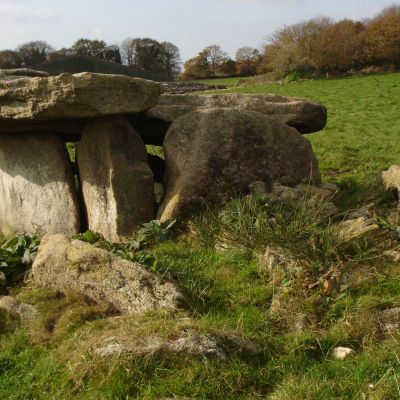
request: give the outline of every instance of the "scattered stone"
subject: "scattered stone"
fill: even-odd
[[[400,187],[400,166],[398,165],[392,165],[387,171],[383,171],[382,174],[382,179],[385,186],[387,190],[393,190],[396,192],[397,196],[399,195]]]
[[[271,192],[271,188],[265,182],[261,181],[258,181],[251,183],[249,186],[250,193],[260,197],[264,197],[266,196]]]
[[[153,219],[154,215],[154,185],[152,172],[147,162],[147,155],[145,145],[133,129],[128,120],[123,117],[107,117],[89,123],[86,127],[77,148],[77,158],[84,202],[86,209],[89,230],[90,229],[101,234],[109,241],[118,241],[127,236],[132,235],[138,226]]]
[[[274,185],[273,188],[273,194],[277,197],[283,200],[297,200],[301,197],[299,191],[292,187],[285,186],[281,185]]]
[[[352,212],[347,215],[347,219],[352,220],[361,218],[365,218],[369,219],[373,217],[375,214],[375,203],[370,203]]]
[[[115,336],[108,337],[100,342],[94,344],[94,353],[103,358],[107,358],[111,356],[144,355],[162,351],[177,354],[196,356],[200,356],[206,358],[216,358],[222,360],[228,360],[231,353],[236,354],[258,354],[263,351],[257,344],[251,341],[234,334],[229,334],[217,332],[201,332],[192,328],[186,328],[166,338],[157,334],[153,334],[133,340],[124,335],[117,332]]]
[[[319,186],[310,185],[310,184],[301,183],[301,184],[295,186],[295,189],[303,196],[307,195],[307,196],[320,198],[321,199],[325,199],[329,198],[333,196],[333,191]]]
[[[96,302],[106,302],[122,313],[135,314],[153,310],[177,308],[184,298],[173,284],[147,271],[139,264],[125,260],[104,250],[78,240],[69,241],[65,235],[44,235],[39,248],[37,256],[32,268],[33,278],[37,283],[57,290],[65,294],[73,292],[82,294]]]
[[[400,261],[400,251],[392,250],[386,250],[388,251],[384,251],[383,254],[386,258],[393,262],[397,262],[396,263]]]
[[[10,82],[0,80],[0,131],[2,123],[12,120],[14,124],[33,120],[42,121],[48,121],[60,119],[81,118],[92,118],[110,115],[131,114],[139,113],[155,105],[160,93],[160,85],[154,82],[120,75],[97,74],[87,72],[73,75],[63,74],[52,77],[23,78]]]
[[[324,128],[327,120],[327,110],[323,105],[295,98],[285,97],[273,94],[257,94],[230,93],[219,95],[212,94],[208,95],[161,95],[157,105],[147,111],[147,116],[151,118],[155,118],[166,121],[171,122],[188,113],[194,111],[209,110],[215,108],[226,108],[253,111],[267,115],[283,123],[295,128],[301,133],[308,133],[320,131]]]
[[[18,232],[36,232],[73,234],[79,232],[80,224],[80,213],[75,190],[71,163],[65,145],[56,135],[48,134],[39,134],[35,135],[23,134],[16,135],[0,134],[0,230],[2,234],[9,235]]]
[[[22,303],[14,297],[10,296],[5,296],[0,299],[0,308],[18,316],[23,322],[28,322],[36,317],[38,313],[37,309],[33,306],[28,304]]]
[[[339,192],[340,192],[340,187],[337,185],[333,183],[324,183],[319,186],[322,189],[327,190],[331,192],[331,194],[335,194]]]
[[[268,245],[265,250],[264,253],[259,256],[259,263],[262,268],[267,270],[271,272],[277,269],[282,269],[285,271],[293,271],[298,264],[298,261],[293,257],[289,251],[281,247],[273,245]]]
[[[356,352],[352,349],[347,347],[336,347],[331,350],[331,357],[336,360],[344,360],[353,355]]]
[[[388,334],[394,334],[399,332],[400,330],[400,307],[396,307],[396,308],[389,309],[382,311],[378,314],[378,320],[380,324],[382,331]]]
[[[295,130],[265,115],[258,113],[228,109],[215,109],[190,113],[176,120],[172,125],[165,140],[164,149],[166,164],[166,194],[158,214],[160,219],[178,218],[191,213],[204,204],[218,204],[233,195],[247,191],[249,184],[256,181],[275,182],[287,185],[293,185],[311,179],[316,183],[321,182],[317,162],[309,142]]]
[[[344,241],[350,241],[380,229],[379,225],[376,222],[376,220],[371,218],[369,219],[365,217],[361,217],[359,218],[349,220],[342,223],[343,227],[341,231],[341,236]]]

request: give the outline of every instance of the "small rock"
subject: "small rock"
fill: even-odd
[[[375,210],[375,203],[370,203],[352,212],[347,215],[347,219],[352,220],[360,218],[371,218],[374,216]]]
[[[261,197],[268,195],[268,194],[270,191],[268,186],[265,182],[261,181],[258,181],[251,183],[249,186],[250,193],[254,194]]]
[[[399,262],[400,260],[400,251],[392,250],[386,250],[388,251],[384,251],[383,254],[385,257],[391,261],[395,262]]]
[[[280,198],[284,200],[295,200],[299,199],[301,195],[300,195],[299,191],[294,188],[286,186],[278,185],[274,185],[273,190],[273,194],[279,198]]]
[[[398,165],[392,165],[387,171],[383,171],[382,174],[382,179],[384,184],[387,189],[391,189],[396,191],[398,195],[400,188],[400,166]]]
[[[274,245],[270,245],[266,247],[266,248],[263,254],[259,256],[259,262],[260,266],[267,269],[268,271],[272,271],[277,268],[281,268],[285,270],[293,270],[297,264],[297,262],[288,250],[282,248]]]
[[[399,331],[400,327],[400,307],[396,307],[396,308],[389,309],[382,311],[378,314],[378,319],[382,329],[385,333],[392,334],[396,333]]]
[[[331,350],[331,355],[333,359],[338,360],[344,360],[355,353],[353,349],[346,347],[336,347]]]
[[[28,304],[22,303],[14,297],[10,296],[6,296],[0,299],[0,309],[3,309],[11,313],[16,315],[24,322],[30,321],[36,317],[38,313],[37,309],[33,306]]]
[[[340,191],[340,187],[338,185],[331,183],[324,183],[320,185],[319,184],[319,188],[329,191],[333,194],[338,193]]]
[[[323,199],[327,198],[332,197],[332,191],[330,190],[325,189],[320,186],[317,186],[305,184],[298,184],[300,185],[296,185],[295,189],[302,195],[307,195],[311,197],[317,197]]]

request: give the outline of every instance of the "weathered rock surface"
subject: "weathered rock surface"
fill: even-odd
[[[400,166],[398,165],[392,165],[387,171],[383,171],[382,174],[382,179],[386,189],[393,190],[396,192],[397,196],[399,196],[400,190]]]
[[[147,154],[144,144],[125,117],[106,117],[89,123],[86,127],[77,148],[77,159],[80,175],[83,197],[86,209],[89,229],[101,233],[107,240],[118,241],[121,237],[133,234],[136,227],[154,218],[154,185],[152,172],[147,162]]]
[[[160,85],[154,82],[120,75],[110,75],[90,73],[81,73],[76,75],[66,74],[50,77],[23,78],[9,82],[0,80],[0,126],[5,121],[23,122],[35,120],[40,121],[48,121],[60,119],[81,118],[90,118],[102,116],[139,113],[155,105],[160,93]]]
[[[353,349],[346,347],[336,347],[332,349],[330,353],[332,358],[336,360],[344,360],[353,355],[354,355],[355,351]]]
[[[28,304],[22,303],[14,297],[10,296],[5,296],[0,299],[0,308],[18,316],[23,322],[27,322],[35,318],[38,314],[38,310],[33,306]]]
[[[25,68],[17,68],[15,69],[0,69],[0,80],[11,80],[18,79],[22,77],[46,77],[50,75],[47,72],[43,71],[39,71],[31,69]]]
[[[296,128],[301,133],[309,133],[319,131],[323,129],[327,121],[327,110],[323,105],[316,103],[295,98],[285,97],[273,94],[255,94],[228,93],[230,94],[213,95],[171,95],[167,94],[161,95],[157,105],[146,112],[147,116],[165,121],[172,122],[181,116],[193,111],[206,110],[214,108],[230,108],[258,112],[272,117],[283,123]]]
[[[197,209],[199,205],[219,203],[230,196],[248,190],[248,185],[254,181],[275,182],[287,185],[294,185],[310,180],[319,183],[320,179],[317,162],[309,142],[294,129],[260,113],[227,109],[214,109],[189,113],[176,120],[172,125],[165,140],[164,149],[166,164],[166,194],[158,214],[162,220],[180,217]]]
[[[64,293],[79,293],[84,295],[96,302],[106,302],[122,313],[134,314],[152,310],[167,308],[172,309],[177,308],[182,299],[182,295],[174,285],[145,270],[140,264],[131,262],[84,242],[77,240],[70,241],[65,235],[45,235],[40,245],[37,256],[32,268],[33,277],[36,282]]]
[[[0,232],[6,235],[16,232],[33,232],[40,230],[49,233],[58,233],[72,234],[78,232],[80,227],[79,209],[77,203],[71,165],[65,145],[59,138],[50,134],[24,135],[5,135],[0,135]]]

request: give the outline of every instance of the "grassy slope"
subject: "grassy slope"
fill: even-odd
[[[315,280],[330,268],[344,265],[346,274],[351,272],[352,278],[336,299],[326,299],[318,289],[305,293],[297,276],[291,276],[292,285],[283,288],[280,282],[273,282],[259,267],[254,251],[260,251],[269,240],[268,231],[255,231],[259,243],[249,250],[215,251],[211,232],[222,224],[218,216],[203,224],[210,237],[195,243],[182,239],[153,247],[149,251],[158,261],[157,270],[172,277],[190,298],[192,314],[204,329],[221,329],[238,333],[253,339],[264,348],[263,354],[247,358],[234,357],[228,362],[183,356],[154,355],[125,361],[114,359],[101,363],[93,363],[90,354],[84,353],[69,362],[72,351],[89,331],[102,328],[104,313],[81,299],[66,299],[48,291],[25,289],[20,294],[22,300],[37,305],[41,311],[41,319],[29,328],[20,327],[7,313],[0,314],[0,399],[153,399],[175,395],[204,399],[238,399],[309,400],[394,400],[399,398],[400,360],[399,337],[385,337],[377,330],[374,318],[379,310],[400,305],[400,282],[398,278],[398,265],[385,262],[381,257],[376,243],[359,243],[350,249],[340,250],[328,226],[322,232],[309,227],[310,218],[304,218],[299,226],[289,220],[281,225],[283,237],[299,251],[308,246],[322,240],[323,245],[332,240],[331,246],[316,246],[318,253],[311,256],[312,266],[310,273]],[[342,202],[355,207],[355,199],[364,199],[377,189],[376,180],[380,171],[400,158],[399,130],[397,118],[400,101],[400,74],[374,77],[293,83],[289,85],[236,88],[231,90],[247,92],[273,92],[317,100],[327,105],[330,116],[328,125],[324,132],[310,135],[326,180],[336,180],[347,188],[347,195]],[[356,356],[345,361],[332,361],[328,355],[330,348],[336,345],[349,346],[357,350]],[[278,320],[270,317],[269,312],[272,296],[278,289],[289,306],[282,311]],[[302,332],[296,333],[291,325],[298,312],[318,321]],[[165,320],[154,318],[160,329],[166,326]],[[310,236],[300,237],[298,233],[311,231]],[[233,233],[237,229],[232,221]]]

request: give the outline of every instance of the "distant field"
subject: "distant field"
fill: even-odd
[[[270,92],[284,95],[304,98],[320,102],[326,105],[328,109],[328,124],[322,132],[308,135],[319,160],[320,166],[324,179],[328,181],[336,181],[348,189],[346,194],[354,194],[357,199],[365,200],[369,194],[376,190],[381,170],[385,169],[394,163],[400,163],[400,125],[399,121],[400,109],[400,73],[373,76],[296,82],[285,85],[279,85],[247,86],[227,89],[233,92],[260,93]],[[349,204],[356,199],[349,196]],[[220,85],[225,81],[220,80]],[[233,81],[228,78],[227,82]]]

